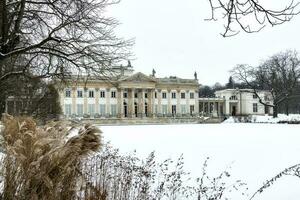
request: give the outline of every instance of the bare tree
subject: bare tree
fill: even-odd
[[[129,48],[132,44],[132,40],[125,40],[116,36],[114,30],[118,23],[114,18],[109,17],[104,13],[109,6],[119,3],[119,0],[11,0],[1,0],[0,5],[0,86],[0,93],[6,93],[5,88],[5,83],[10,82],[10,77],[15,77],[26,76],[32,78],[57,78],[62,79],[66,76],[73,74],[105,75],[109,71],[108,68],[112,65],[126,58],[130,55]],[[0,110],[3,108],[0,101]]]
[[[120,61],[128,56],[127,47],[131,45],[131,41],[126,41],[117,37],[114,33],[114,28],[119,24],[115,19],[105,16],[104,13],[108,6],[119,3],[119,0],[40,0],[36,1],[28,0],[1,0],[0,7],[0,80],[2,80],[16,74],[29,74],[44,78],[56,76],[62,78],[62,76],[75,71],[81,71],[85,73],[104,73],[107,66],[112,63]],[[23,62],[21,66],[18,65],[21,58]]]
[[[219,17],[219,13],[221,13],[224,20],[224,32],[220,34],[224,37],[232,36],[238,34],[241,30],[248,33],[258,32],[268,25],[275,26],[290,21],[295,15],[299,14],[298,6],[300,2],[295,2],[293,0],[287,5],[283,8],[279,10],[272,9],[263,5],[262,1],[256,0],[208,0],[210,4],[211,10],[211,17],[207,20],[216,20],[221,17]]]
[[[299,85],[300,77],[300,59],[296,51],[288,51],[279,53],[273,56],[256,68],[248,65],[239,65],[235,67],[232,71],[232,75],[238,80],[246,84],[250,88],[252,89],[248,91],[253,93],[259,98],[259,102],[265,106],[273,108],[273,116],[277,118],[279,104],[283,103],[287,99],[296,96],[300,95],[300,91],[297,90],[297,86]],[[273,104],[268,104],[265,99],[258,95],[260,89],[269,90],[273,100]]]

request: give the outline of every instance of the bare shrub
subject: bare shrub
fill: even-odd
[[[82,189],[84,192],[81,197],[83,199],[89,196],[89,199],[97,199],[116,200],[162,200],[191,199],[216,200],[227,199],[229,192],[238,192],[245,189],[246,184],[238,180],[228,184],[230,175],[228,170],[222,171],[219,176],[213,177],[209,176],[206,171],[207,165],[207,159],[203,165],[203,172],[200,178],[192,179],[189,173],[184,170],[184,163],[182,154],[175,162],[171,159],[167,159],[161,162],[157,162],[154,152],[150,153],[148,157],[144,160],[139,159],[135,153],[128,155],[121,155],[117,149],[114,149],[110,144],[105,144],[101,153],[97,155],[88,158],[83,166],[84,176],[87,181]]]
[[[91,152],[98,151],[101,146],[101,139],[99,136],[100,130],[94,127],[88,125],[79,130],[79,134],[66,141],[66,137],[69,133],[71,126],[64,123],[52,123],[42,127],[37,127],[34,121],[30,118],[15,118],[6,114],[3,118],[5,128],[2,132],[4,140],[3,144],[5,152],[3,159],[2,174],[3,172],[3,180],[1,193],[2,198],[9,200],[45,199],[49,200],[56,199],[76,199],[78,183],[81,178],[80,163],[83,158],[88,156]]]

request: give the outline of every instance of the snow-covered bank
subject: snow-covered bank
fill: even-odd
[[[300,162],[299,153],[300,155],[300,125],[274,124],[252,124],[210,124],[188,125],[158,125],[136,126],[106,126],[101,128],[104,133],[104,141],[110,141],[113,146],[120,149],[122,153],[131,152],[136,149],[138,155],[142,158],[147,156],[151,151],[155,151],[158,158],[162,160],[169,157],[175,159],[183,152],[185,163],[185,169],[191,172],[194,178],[201,173],[201,167],[206,157],[211,158],[208,164],[209,173],[215,175],[232,164],[231,174],[234,179],[240,179],[248,184],[249,188],[249,194],[251,194],[263,184],[267,180],[286,168]],[[299,179],[291,176],[282,178],[270,188],[256,198],[258,200],[298,200],[300,195],[299,186],[300,186]],[[231,200],[241,200],[238,197]]]
[[[279,114],[277,118],[273,118],[272,116],[264,115],[266,116],[255,115],[247,117],[230,117],[222,123],[239,123],[243,122],[250,123],[288,123],[300,123],[300,114],[293,114],[287,115],[283,114]]]

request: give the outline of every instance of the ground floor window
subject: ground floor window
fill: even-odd
[[[115,104],[111,105],[111,115],[114,117],[116,117],[117,113],[117,106],[118,105]]]
[[[172,105],[172,114],[175,115],[176,113],[176,105]]]
[[[101,116],[104,116],[106,112],[106,105],[104,104],[100,104],[99,108],[99,112]]]
[[[83,115],[83,104],[77,104],[77,115],[80,117],[84,116]]]
[[[70,116],[72,113],[71,104],[65,104],[65,115]]]
[[[88,113],[90,116],[94,116],[95,112],[95,104],[88,104]]]
[[[258,110],[257,103],[253,103],[253,111],[254,113],[258,112]]]
[[[168,105],[162,105],[162,112],[163,114],[167,114],[168,112]]]
[[[181,105],[181,112],[182,114],[186,114],[186,105]]]
[[[190,105],[190,114],[193,114],[194,112],[194,105]]]

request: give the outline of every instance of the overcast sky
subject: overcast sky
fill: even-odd
[[[257,65],[263,60],[274,54],[287,49],[294,49],[300,52],[300,15],[294,18],[291,22],[275,27],[267,27],[258,33],[251,34],[241,33],[235,37],[223,38],[220,34],[223,30],[223,25],[222,21],[213,22],[203,21],[210,16],[210,8],[207,0],[124,0],[119,4],[109,10],[109,14],[113,16],[119,20],[121,24],[117,31],[118,35],[128,38],[135,38],[135,44],[132,50],[136,58],[131,62],[135,69],[146,74],[150,74],[153,68],[157,71],[157,77],[163,77],[172,75],[184,78],[192,78],[196,70],[198,74],[199,83],[205,85],[212,85],[217,82],[226,83],[230,75],[229,71],[237,64],[246,64]],[[264,0],[264,3],[268,2],[271,6],[278,5],[284,6],[287,0]]]

